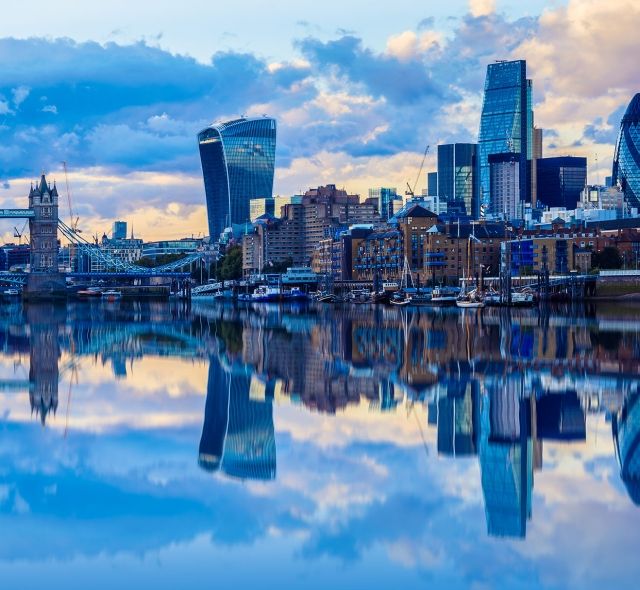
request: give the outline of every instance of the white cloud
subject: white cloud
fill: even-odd
[[[475,17],[486,16],[495,12],[496,4],[496,0],[469,0],[469,9],[471,14]]]
[[[46,105],[42,108],[42,112],[54,114],[54,115],[58,114],[57,106],[53,105]]]

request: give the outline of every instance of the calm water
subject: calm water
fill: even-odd
[[[481,311],[369,308],[248,308],[90,303],[66,306],[0,307],[0,584],[2,588],[396,588],[632,588],[640,585],[640,446],[640,308],[613,306],[557,308],[547,311],[486,309]]]

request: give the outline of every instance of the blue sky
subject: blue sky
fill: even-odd
[[[545,153],[588,156],[592,181],[603,180],[610,166],[619,116],[640,85],[635,59],[640,10],[631,0],[621,0],[613,5],[602,0],[573,0],[553,3],[480,0],[419,3],[403,0],[372,9],[369,2],[256,2],[219,3],[191,0],[180,2],[93,2],[29,0],[4,13],[0,26],[0,196],[5,206],[23,204],[29,181],[44,169],[60,181],[62,160],[68,161],[73,196],[85,232],[104,231],[116,216],[129,220],[146,239],[194,234],[205,230],[204,196],[194,135],[211,120],[245,114],[270,114],[279,120],[275,192],[287,195],[329,181],[361,193],[374,185],[399,186],[414,180],[425,144],[476,140],[485,66],[495,59],[526,58],[533,81],[537,124],[545,129]],[[436,165],[432,154],[427,167]]]

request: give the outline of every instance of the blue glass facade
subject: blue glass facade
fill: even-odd
[[[587,159],[583,157],[574,157],[567,156],[563,157],[544,158],[537,160],[537,201],[549,207],[563,207],[574,210],[581,197],[581,193],[586,186],[587,176]]]
[[[477,145],[468,143],[457,143],[438,145],[438,169],[437,176],[438,188],[437,193],[439,197],[447,202],[447,210],[448,214],[477,217],[478,211],[477,197],[478,193],[477,170]]]
[[[490,210],[491,198],[489,154],[518,153],[520,198],[520,202],[530,202],[531,188],[528,162],[532,155],[533,122],[531,81],[526,79],[526,62],[522,60],[490,64],[487,69],[478,143],[479,174],[480,178],[479,215],[483,216]]]
[[[248,222],[250,215],[249,200],[257,198],[272,198],[276,141],[276,121],[271,118],[264,117],[249,119],[243,118],[220,124],[215,124],[198,133],[198,139],[206,196],[209,231],[211,238],[217,238],[224,228],[234,224]]]
[[[628,206],[640,208],[640,92],[634,96],[630,103],[621,122],[621,126],[614,157],[612,181],[614,185],[619,183],[624,193]]]

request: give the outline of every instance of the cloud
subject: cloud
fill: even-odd
[[[496,0],[469,0],[469,11],[472,16],[477,17],[486,16],[495,12],[496,4]]]

